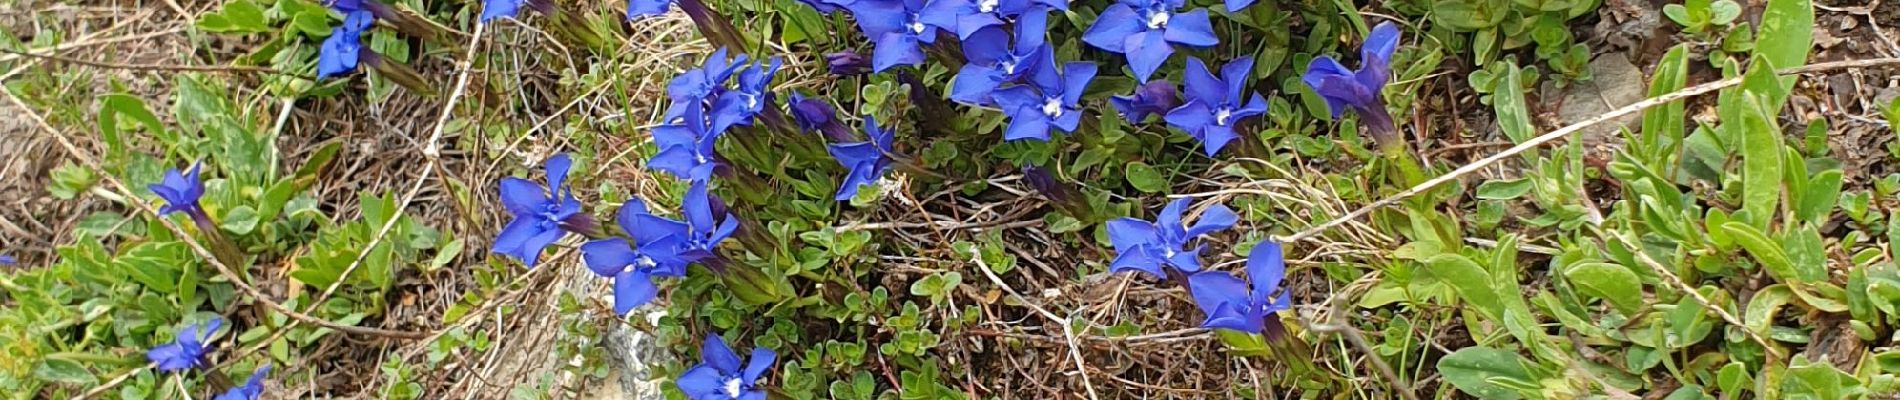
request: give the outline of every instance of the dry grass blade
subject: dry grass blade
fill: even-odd
[[[989,266],[982,259],[981,254],[971,254],[971,260],[986,277],[1005,291],[1033,309],[1045,318],[1061,324],[1070,354],[1091,400],[1100,400],[1088,375],[1088,369],[1076,343],[1077,339],[1070,319],[1061,317],[1030,301],[1001,279],[991,271]]]

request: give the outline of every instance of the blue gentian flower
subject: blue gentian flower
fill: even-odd
[[[863,33],[875,42],[873,57],[873,72],[881,72],[897,65],[917,65],[924,61],[925,56],[919,46],[934,43],[939,29],[951,28],[925,22],[923,15],[926,0],[858,0],[852,6],[852,10]]]
[[[1102,50],[1125,55],[1138,81],[1148,81],[1154,71],[1169,58],[1173,51],[1170,43],[1200,48],[1218,45],[1218,39],[1213,33],[1206,9],[1197,9],[1184,13],[1173,12],[1185,5],[1185,0],[1119,0],[1103,12],[1084,34],[1083,41]]]
[[[592,241],[580,246],[588,269],[601,276],[613,279],[615,313],[623,315],[653,299],[658,289],[651,280],[660,277],[681,277],[685,275],[687,262],[681,255],[688,227],[685,223],[651,215],[639,197],[628,200],[622,207],[616,221],[630,238],[610,238]]]
[[[567,228],[592,223],[582,223],[578,219],[587,217],[580,213],[582,205],[575,197],[571,188],[565,185],[565,180],[571,167],[571,161],[567,154],[558,154],[545,162],[548,184],[546,188],[526,179],[512,177],[502,178],[499,190],[503,204],[515,217],[496,238],[492,252],[512,256],[532,268],[544,249],[565,236]]]
[[[1289,292],[1278,290],[1285,274],[1285,268],[1281,245],[1270,240],[1259,242],[1250,252],[1246,266],[1251,286],[1228,273],[1209,271],[1194,274],[1187,279],[1190,291],[1196,302],[1207,316],[1201,327],[1211,329],[1225,329],[1258,334],[1264,331],[1268,315],[1291,308],[1291,298]],[[1278,296],[1273,296],[1275,291],[1279,291]]]
[[[1349,109],[1358,113],[1375,138],[1383,141],[1397,133],[1391,117],[1385,107],[1381,93],[1388,80],[1390,71],[1389,63],[1399,41],[1400,29],[1391,22],[1384,22],[1374,28],[1363,44],[1361,50],[1361,68],[1356,71],[1348,69],[1330,56],[1321,56],[1312,60],[1302,80],[1327,101],[1335,120]]]
[[[342,24],[334,28],[332,34],[324,40],[319,49],[317,69],[317,78],[320,79],[347,74],[356,70],[360,62],[373,62],[376,58],[375,52],[362,48],[360,40],[362,33],[372,25],[374,18],[369,11],[348,12]]]
[[[843,141],[850,140],[849,129],[837,118],[835,109],[826,101],[820,98],[804,97],[797,93],[793,93],[788,100],[788,108],[794,121],[802,132],[820,132],[833,141]]]
[[[723,132],[733,125],[750,126],[757,115],[773,102],[770,85],[775,74],[782,66],[780,58],[773,57],[769,60],[769,64],[762,62],[755,64],[739,73],[736,89],[722,92],[715,101],[712,128],[714,132]]]
[[[226,392],[215,397],[214,400],[257,400],[262,396],[263,390],[263,379],[266,378],[272,366],[266,365],[256,370],[243,385],[231,388]]]
[[[872,141],[864,142],[828,145],[830,154],[850,171],[833,198],[838,201],[844,201],[855,197],[862,185],[874,185],[888,171],[892,162],[894,131],[879,128],[873,116],[866,115],[864,119],[865,131]]]
[[[714,147],[719,132],[709,130],[708,124],[702,114],[704,108],[696,106],[684,106],[685,112],[677,122],[656,127],[652,132],[654,142],[661,150],[649,160],[648,166],[656,170],[667,172],[679,178],[698,181],[709,179],[720,163]]]
[[[834,75],[846,76],[859,75],[870,72],[871,68],[870,60],[863,54],[854,52],[833,52],[825,55],[828,67],[828,72]]]
[[[1044,33],[1046,29],[1046,13],[1032,13],[1023,16],[1017,21],[1014,51],[1007,47],[1008,35],[1000,28],[984,29],[976,32],[963,42],[963,50],[969,62],[965,63],[958,72],[949,96],[953,101],[982,105],[991,103],[990,95],[1002,84],[1020,81],[1030,72],[1036,70],[1036,64],[1045,58],[1052,58],[1044,41]]]
[[[1200,270],[1198,255],[1205,245],[1188,250],[1184,247],[1189,240],[1230,227],[1237,222],[1239,216],[1223,205],[1215,205],[1207,209],[1194,226],[1186,226],[1181,216],[1190,200],[1185,198],[1175,200],[1165,207],[1154,222],[1125,217],[1107,222],[1108,235],[1118,255],[1111,263],[1111,273],[1131,270],[1144,272],[1159,277],[1170,276],[1161,267],[1166,266],[1183,273],[1191,274]]]
[[[152,348],[146,353],[148,360],[156,364],[157,369],[162,372],[169,372],[189,368],[202,367],[207,350],[206,345],[213,333],[223,325],[223,319],[215,317],[202,324],[187,326],[178,331],[174,342],[169,343]]]
[[[1242,57],[1226,64],[1221,70],[1221,77],[1216,78],[1198,58],[1189,58],[1185,79],[1187,103],[1169,112],[1164,118],[1170,125],[1183,130],[1203,142],[1206,155],[1211,157],[1231,141],[1238,138],[1234,128],[1238,120],[1266,113],[1267,104],[1263,97],[1256,93],[1247,98],[1244,92],[1253,63],[1252,57]]]
[[[742,361],[718,334],[710,334],[702,347],[702,363],[690,369],[676,382],[680,389],[690,400],[764,400],[767,396],[765,391],[755,386],[757,382],[775,361],[776,353],[771,350],[760,347],[752,349],[749,363],[744,363],[741,370]]]
[[[1155,80],[1138,87],[1129,95],[1118,95],[1110,97],[1110,102],[1130,124],[1138,124],[1145,120],[1151,115],[1163,115],[1178,106],[1181,102],[1178,90],[1173,82],[1165,80]]]
[[[718,48],[699,67],[685,71],[671,80],[667,87],[670,99],[677,102],[688,100],[703,100],[712,96],[724,87],[725,82],[736,72],[745,66],[748,59],[746,54],[741,53],[729,59],[727,48]]]
[[[700,261],[716,255],[715,250],[721,242],[735,233],[739,227],[741,221],[728,213],[722,200],[710,194],[705,180],[693,181],[682,202],[682,207],[688,223],[688,233],[686,237],[686,251],[682,253],[682,257],[690,261]]]
[[[168,203],[158,211],[162,215],[169,215],[173,213],[182,212],[195,219],[206,215],[200,204],[200,200],[204,193],[204,182],[200,177],[202,162],[194,162],[188,170],[182,173],[176,169],[168,170],[159,184],[148,185],[149,189]]]
[[[1096,66],[1089,62],[1071,62],[1063,64],[1061,75],[1056,74],[1053,56],[1049,55],[1037,64],[1030,78],[1032,85],[1019,85],[994,92],[992,98],[1011,119],[1010,125],[1005,132],[1004,140],[1034,139],[1045,142],[1048,138],[1048,130],[1053,127],[1064,132],[1072,132],[1078,125],[1082,115],[1079,102],[1087,85],[1097,72]]]
[[[483,23],[489,23],[495,19],[504,17],[511,18],[517,17],[521,6],[526,5],[530,8],[544,14],[552,14],[555,5],[549,0],[483,0],[484,7],[479,19]]]

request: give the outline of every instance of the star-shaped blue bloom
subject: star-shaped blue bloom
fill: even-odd
[[[829,153],[850,171],[833,198],[838,201],[848,200],[856,196],[861,186],[875,184],[888,171],[892,161],[894,133],[890,130],[880,128],[872,116],[865,116],[865,131],[872,141],[829,145]]]
[[[545,188],[529,180],[512,177],[502,178],[499,190],[503,204],[514,216],[514,220],[505,227],[495,240],[492,252],[515,257],[530,267],[534,266],[544,249],[566,235],[564,226],[575,223],[569,220],[580,215],[582,205],[575,197],[571,188],[565,186],[565,180],[571,167],[571,161],[567,154],[558,154],[546,161],[545,166],[549,185]]]
[[[1130,124],[1139,124],[1151,115],[1163,115],[1178,106],[1181,102],[1178,90],[1173,82],[1165,80],[1155,80],[1138,87],[1130,95],[1118,95],[1110,97],[1110,102]]]
[[[370,12],[361,10],[347,13],[344,22],[335,28],[330,36],[324,40],[319,49],[317,69],[317,79],[323,79],[334,76],[344,75],[355,71],[360,61],[367,61],[375,57],[373,52],[362,47],[360,40],[362,33],[373,24],[374,18]]]
[[[665,121],[674,122],[683,116],[688,108],[702,108],[714,106],[718,97],[727,91],[726,83],[733,75],[746,66],[747,56],[741,52],[729,60],[726,47],[716,50],[698,67],[684,71],[670,80],[667,86],[668,95],[672,103],[664,117]]]
[[[1062,71],[1058,76],[1053,56],[1049,55],[1037,64],[1030,77],[1031,85],[1020,85],[996,91],[992,94],[992,98],[1010,118],[1011,122],[1005,133],[1004,140],[1032,139],[1046,142],[1050,127],[1066,132],[1072,132],[1078,125],[1082,115],[1079,102],[1087,85],[1097,72],[1096,65],[1088,62],[1070,62],[1062,65]]]
[[[739,219],[727,212],[724,202],[709,192],[707,180],[693,181],[682,202],[682,208],[688,224],[688,232],[686,236],[686,249],[681,256],[690,261],[697,261],[715,256],[715,251],[720,243],[735,233],[740,225]]]
[[[710,334],[702,346],[702,363],[688,370],[676,382],[680,390],[689,398],[695,400],[763,400],[767,398],[766,392],[754,385],[775,362],[776,353],[769,349],[757,347],[752,350],[749,363],[744,363],[736,354],[718,334]]]
[[[924,61],[925,56],[920,45],[934,43],[938,30],[952,28],[928,23],[924,18],[925,0],[858,0],[852,6],[852,10],[863,33],[876,43],[872,59],[874,73],[899,65],[918,65]]]
[[[702,114],[703,107],[685,106],[685,112],[677,122],[656,127],[652,132],[654,142],[661,150],[649,160],[648,167],[666,172],[680,178],[697,181],[702,181],[710,178],[720,162],[714,146],[720,132],[712,131]]]
[[[156,364],[156,368],[163,373],[189,368],[202,367],[207,350],[206,345],[215,331],[221,327],[224,321],[216,317],[202,324],[186,326],[177,332],[175,341],[152,348],[146,353],[147,359]]]
[[[1268,315],[1291,308],[1291,298],[1288,292],[1278,290],[1285,274],[1285,268],[1281,245],[1269,240],[1258,243],[1249,254],[1246,266],[1251,286],[1228,273],[1209,271],[1194,274],[1188,278],[1188,285],[1197,304],[1207,316],[1201,327],[1211,329],[1226,329],[1256,334],[1262,333],[1266,325]],[[1273,295],[1275,291],[1279,291],[1278,297]]]
[[[215,397],[214,400],[257,400],[263,395],[263,379],[267,377],[271,367],[267,365],[256,370],[243,385],[231,388],[226,392]]]
[[[1052,58],[1044,40],[1047,16],[1043,13],[1031,13],[1021,17],[1017,22],[1014,50],[1006,46],[1009,42],[1008,35],[1000,28],[983,29],[976,32],[963,42],[963,50],[968,61],[959,70],[951,90],[950,98],[954,101],[970,104],[984,105],[991,104],[991,93],[1003,84],[1020,81],[1037,68],[1036,64],[1045,58]]]
[[[616,221],[629,238],[610,238],[592,241],[581,246],[583,257],[589,269],[598,275],[613,279],[614,307],[616,313],[623,315],[653,299],[658,290],[653,281],[654,277],[684,277],[688,261],[679,254],[685,249],[685,235],[689,232],[687,224],[650,214],[640,198],[632,198],[622,205]]]
[[[1217,231],[1227,229],[1237,222],[1239,216],[1223,205],[1216,204],[1204,211],[1197,223],[1192,226],[1185,225],[1182,216],[1190,200],[1183,197],[1172,202],[1161,211],[1154,222],[1125,217],[1107,222],[1108,235],[1118,255],[1111,263],[1111,272],[1140,271],[1159,277],[1170,276],[1161,268],[1165,266],[1186,274],[1191,274],[1200,270],[1199,254],[1204,245],[1186,251],[1186,243],[1190,240]]]
[[[737,89],[722,92],[715,101],[712,122],[713,132],[723,132],[733,125],[750,126],[755,117],[773,102],[770,85],[776,72],[781,68],[781,59],[774,57],[769,60],[769,64],[763,62],[755,64],[739,73]]]
[[[1312,60],[1302,80],[1326,100],[1335,119],[1348,110],[1354,111],[1367,120],[1365,125],[1373,129],[1393,129],[1391,118],[1385,108],[1381,93],[1389,77],[1389,61],[1396,48],[1400,33],[1398,27],[1391,22],[1385,22],[1375,27],[1362,45],[1361,52],[1361,68],[1356,71],[1348,69],[1330,56],[1321,56]]]
[[[204,212],[200,204],[200,200],[204,193],[204,183],[200,175],[203,162],[194,162],[188,170],[182,173],[176,169],[168,170],[160,182],[147,187],[168,203],[159,210],[160,215],[169,215],[173,213],[182,212],[195,218],[202,216]]]
[[[1211,157],[1233,140],[1239,137],[1233,129],[1239,120],[1265,113],[1268,105],[1263,97],[1254,92],[1250,98],[1244,91],[1253,63],[1252,57],[1242,57],[1226,64],[1221,70],[1221,77],[1216,78],[1198,58],[1190,58],[1184,80],[1186,89],[1187,103],[1169,112],[1164,119],[1171,125],[1183,130],[1204,143],[1205,154]]]
[[[1213,33],[1206,9],[1197,9],[1184,13],[1173,12],[1185,5],[1185,0],[1120,0],[1104,11],[1083,35],[1084,42],[1103,50],[1125,55],[1137,80],[1146,82],[1174,51],[1170,43],[1200,48],[1218,45],[1218,39]]]

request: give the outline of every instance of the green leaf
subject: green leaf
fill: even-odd
[[[50,194],[56,198],[63,200],[70,200],[74,198],[80,193],[88,190],[98,181],[98,176],[89,169],[79,166],[68,160],[58,167],[54,168],[50,173],[52,183],[46,187]]]
[[[137,282],[159,293],[172,294],[177,292],[178,270],[184,267],[195,267],[195,263],[189,262],[183,244],[176,242],[146,242],[134,246],[113,260]]]
[[[1830,169],[1814,175],[1807,188],[1800,196],[1799,204],[1794,205],[1796,216],[1800,222],[1825,223],[1828,217],[1836,206],[1843,183],[1843,172],[1838,169]]]
[[[1534,188],[1534,182],[1527,178],[1521,178],[1513,180],[1490,180],[1478,185],[1476,196],[1481,199],[1492,200],[1507,200],[1519,198]]]
[[[1765,58],[1774,66],[1781,68],[1791,68],[1804,65],[1812,46],[1814,23],[1814,12],[1811,0],[1769,0],[1761,17],[1755,50],[1757,56]],[[1782,80],[1783,91],[1792,88],[1794,77],[1790,76]]]
[[[1451,285],[1461,298],[1486,316],[1495,319],[1502,319],[1504,307],[1496,291],[1490,284],[1491,280],[1488,273],[1471,259],[1459,254],[1439,254],[1426,262],[1426,271],[1438,279]]]
[[[1456,31],[1467,32],[1492,27],[1502,22],[1511,11],[1509,5],[1502,1],[1474,0],[1439,0],[1430,6],[1432,21],[1444,25]]]
[[[1565,277],[1583,293],[1603,299],[1616,307],[1618,311],[1627,316],[1637,315],[1644,306],[1641,279],[1626,267],[1616,264],[1593,262],[1576,264],[1565,271]]]
[[[249,234],[259,225],[259,212],[255,209],[249,206],[240,206],[230,210],[222,216],[222,220],[219,225],[223,230],[240,236]]]
[[[1643,115],[1642,132],[1638,137],[1643,144],[1641,149],[1653,160],[1661,160],[1660,155],[1665,152],[1664,145],[1677,145],[1684,139],[1685,114],[1683,101],[1679,100],[1645,110]],[[1687,49],[1690,44],[1681,44],[1670,49],[1658,63],[1649,87],[1648,96],[1656,97],[1682,89],[1687,83]],[[1666,138],[1668,142],[1660,142]]]
[[[1746,213],[1753,226],[1764,230],[1774,218],[1783,191],[1782,182],[1783,145],[1780,131],[1774,123],[1775,116],[1761,107],[1760,98],[1748,93],[1743,93],[1748,100],[1740,102],[1746,110],[1742,112],[1741,145],[1743,163],[1742,178],[1743,200],[1742,212]]]
[[[1504,63],[1506,71],[1502,77],[1501,88],[1493,93],[1493,104],[1500,129],[1515,143],[1523,143],[1533,137],[1536,133],[1535,128],[1531,121],[1527,105],[1522,91],[1512,89],[1522,86],[1521,70],[1512,61]]]
[[[1819,362],[1790,367],[1781,386],[1782,393],[1787,398],[1828,399],[1857,399],[1866,394],[1859,381],[1855,377],[1837,369],[1831,363]]]
[[[1732,221],[1722,225],[1722,229],[1738,244],[1748,251],[1772,275],[1777,279],[1784,282],[1812,282],[1825,279],[1825,270],[1798,267],[1790,260],[1780,245],[1770,239],[1752,225]]]
[[[464,240],[458,238],[449,242],[438,251],[429,264],[429,272],[437,270],[445,266],[456,258],[462,252],[465,245]]]
[[[82,386],[88,386],[94,384],[97,380],[96,376],[89,371],[79,362],[65,359],[49,357],[42,360],[33,370],[34,377],[45,381],[72,384]]]
[[[1437,363],[1437,367],[1446,380],[1459,390],[1472,396],[1482,399],[1513,400],[1522,398],[1521,394],[1510,388],[1499,384],[1499,380],[1512,380],[1524,382],[1534,382],[1538,381],[1524,365],[1525,360],[1513,351],[1484,347],[1466,347],[1447,355]]]
[[[249,0],[235,0],[227,2],[218,12],[205,14],[198,19],[196,23],[197,27],[208,32],[229,33],[259,33],[271,31],[263,9],[255,3]]]
[[[1168,182],[1162,174],[1148,164],[1140,162],[1132,162],[1126,167],[1125,176],[1130,185],[1139,190],[1146,193],[1159,193],[1168,190]]]
[[[1746,329],[1757,332],[1765,332],[1772,325],[1774,315],[1794,297],[1793,291],[1783,284],[1774,284],[1756,292],[1749,302],[1743,316]]]
[[[1745,388],[1752,385],[1752,377],[1750,376],[1746,366],[1740,362],[1732,361],[1720,369],[1717,374],[1717,384],[1721,389],[1723,393],[1739,393]]]

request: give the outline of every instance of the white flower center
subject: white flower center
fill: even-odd
[[[652,258],[645,255],[639,255],[634,262],[623,268],[623,272],[632,272],[641,269],[650,269],[658,265]]]
[[[1042,112],[1046,115],[1052,118],[1060,117],[1063,113],[1062,104],[1059,98],[1050,97],[1046,100],[1042,107]]]
[[[1152,30],[1165,28],[1170,18],[1170,14],[1165,11],[1155,11],[1149,15],[1147,23],[1148,28]]]
[[[926,29],[926,25],[920,21],[920,16],[916,14],[912,14],[909,19],[909,23],[905,26],[915,34],[923,34]]]
[[[979,0],[978,5],[979,11],[986,13],[990,13],[994,12],[997,8],[999,4],[999,0]]]
[[[757,108],[759,105],[759,96],[755,95],[747,94],[745,96],[748,108]]]
[[[740,397],[741,385],[740,378],[734,377],[729,379],[725,382],[725,386],[724,388],[727,395],[731,398],[736,399]]]
[[[1218,125],[1224,126],[1228,125],[1228,121],[1232,116],[1232,111],[1228,108],[1224,107],[1216,110],[1215,115],[1215,123]]]
[[[1017,63],[1012,59],[1006,59],[1000,62],[999,66],[1006,75],[1014,74]]]

